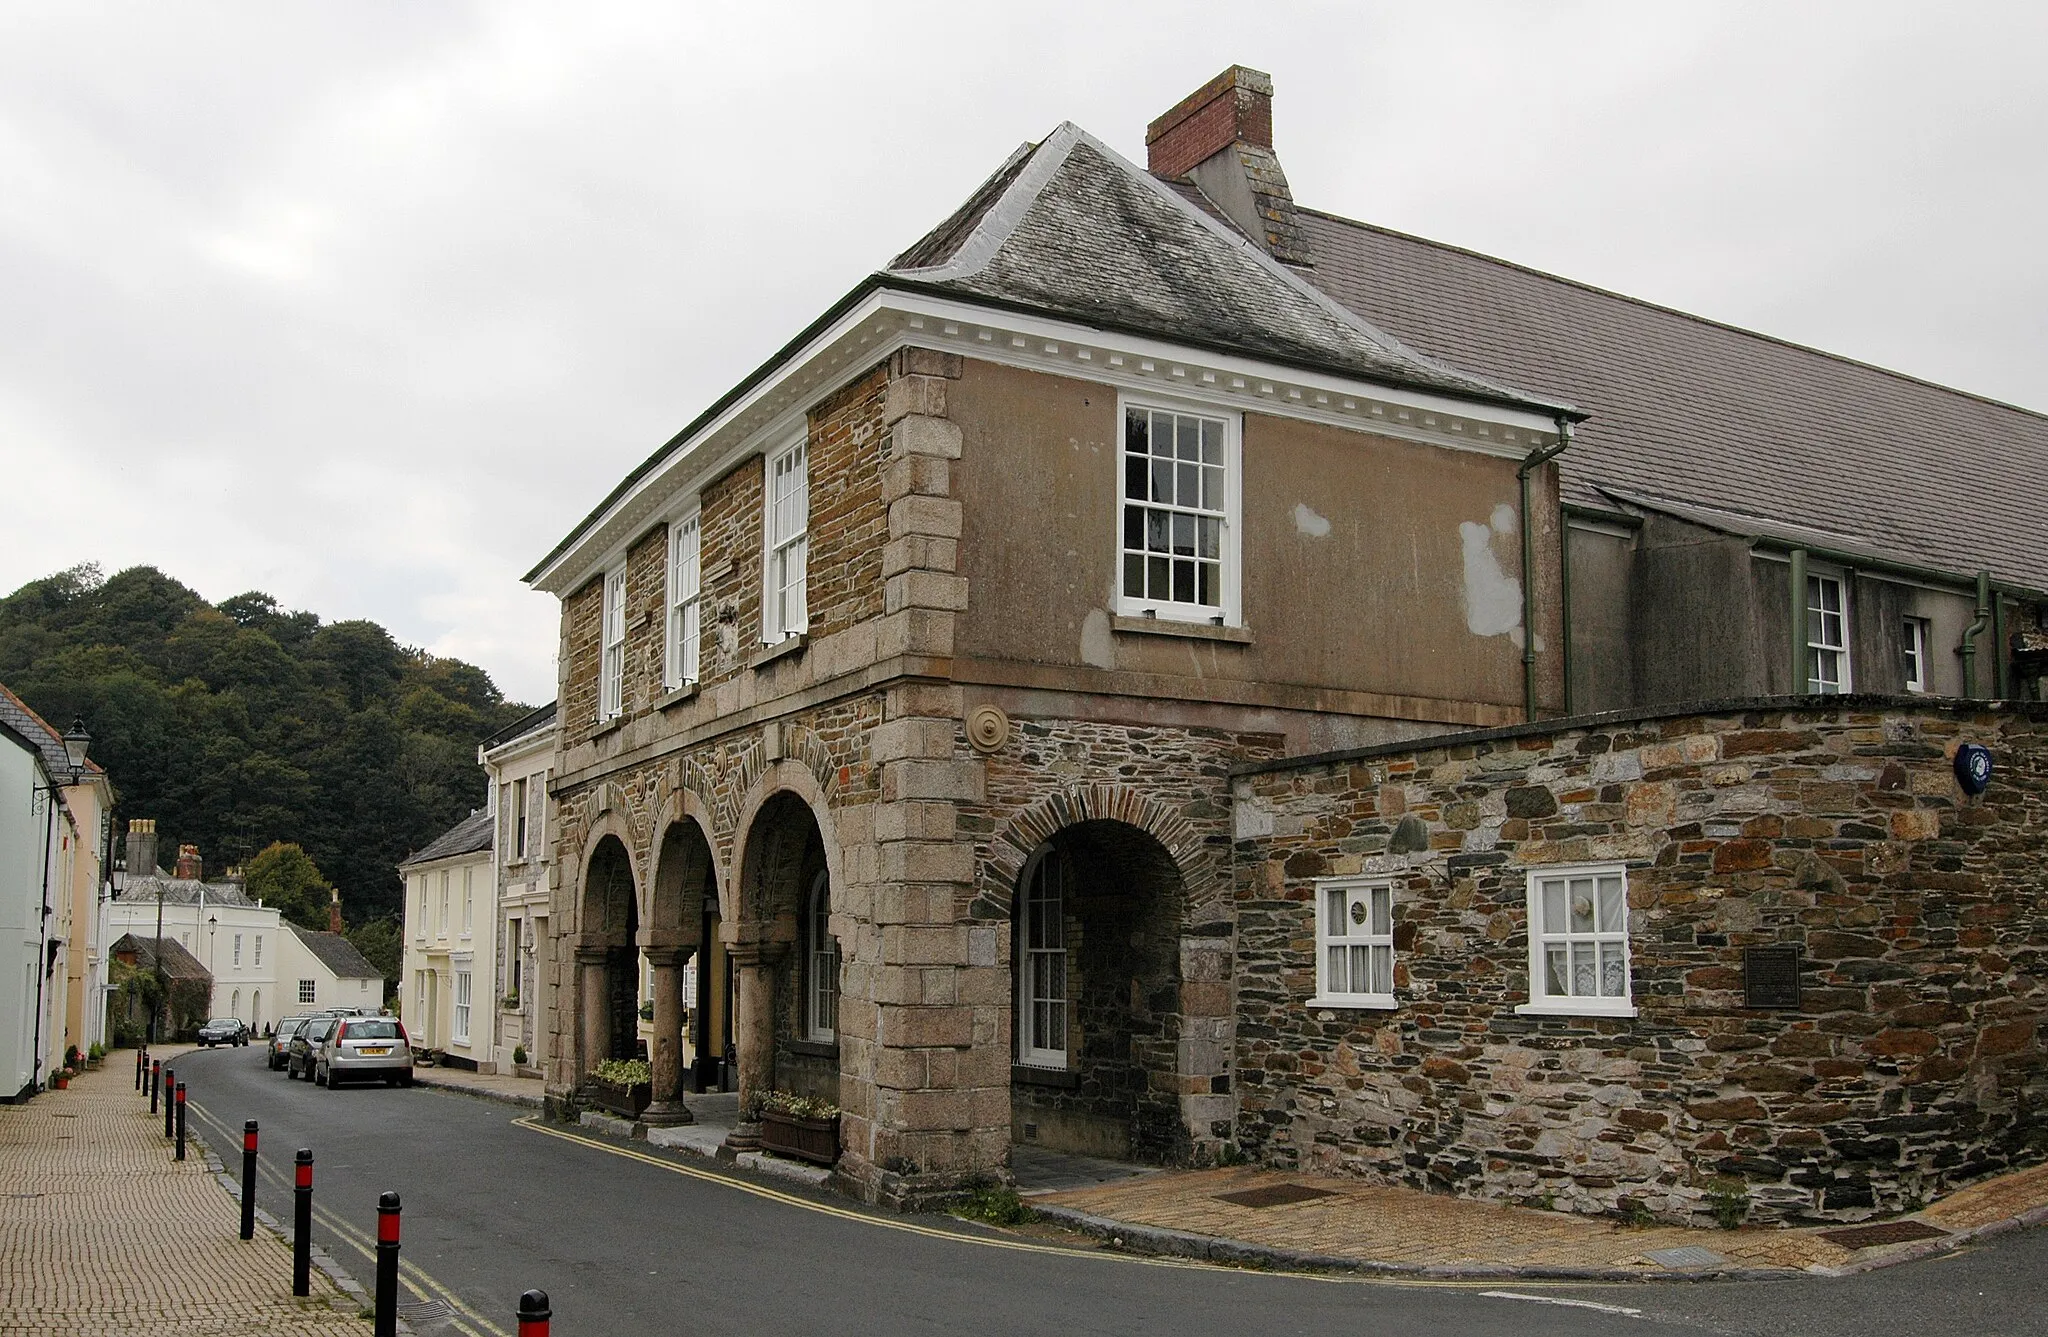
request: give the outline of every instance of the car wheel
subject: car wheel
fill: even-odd
[[[410,1088],[415,1085],[414,1075],[408,1071],[399,1078],[399,1084],[403,1087]]]
[[[312,1079],[316,1086],[323,1086],[327,1085],[327,1081],[325,1071],[317,1062],[312,1069],[313,1074]]]

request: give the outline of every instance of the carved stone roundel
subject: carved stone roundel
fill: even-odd
[[[990,704],[978,707],[969,714],[966,724],[967,737],[974,748],[985,753],[992,753],[1001,749],[1009,741],[1011,725],[1009,718],[1003,710]]]

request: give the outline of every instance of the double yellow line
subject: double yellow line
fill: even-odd
[[[450,1328],[469,1337],[512,1337],[508,1331],[477,1313],[453,1291],[401,1255],[399,1270],[400,1285],[421,1301],[440,1300],[451,1307],[456,1315],[447,1321]],[[374,1237],[322,1207],[316,1198],[313,1214],[315,1221],[371,1264],[373,1279],[376,1256]],[[239,1152],[242,1134],[211,1115],[197,1101],[188,1101],[188,1108],[222,1136],[222,1146]],[[258,1173],[288,1192],[295,1188],[291,1178],[259,1155]],[[223,1165],[238,1167],[239,1162],[223,1157]]]

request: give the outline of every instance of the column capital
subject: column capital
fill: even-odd
[[[741,969],[772,966],[780,962],[789,951],[789,943],[780,941],[753,940],[730,945],[727,949],[727,954]]]
[[[602,946],[579,945],[573,951],[574,960],[581,965],[602,965],[608,961],[610,949]]]
[[[680,968],[689,961],[696,951],[694,944],[643,947],[639,950],[651,966],[656,969],[667,969]]]

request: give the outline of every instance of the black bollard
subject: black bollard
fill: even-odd
[[[551,1314],[548,1295],[543,1291],[537,1289],[524,1292],[519,1299],[517,1318],[517,1337],[549,1337]]]
[[[157,1113],[158,1105],[158,1090],[161,1078],[161,1060],[153,1060],[151,1063],[148,1087],[150,1102],[150,1112],[152,1116]]]
[[[180,1161],[186,1160],[186,1137],[187,1131],[186,1114],[187,1092],[185,1083],[180,1082],[177,1086],[175,1094],[176,1130],[175,1134],[176,1144],[175,1160]]]
[[[244,1136],[240,1239],[253,1240],[255,1208],[258,1144],[258,1121],[252,1119],[245,1121]]]
[[[147,1066],[147,1059],[146,1050],[138,1048],[136,1059],[135,1090],[139,1093],[143,1090],[145,1070]]]
[[[310,1294],[310,1261],[314,1156],[310,1149],[301,1148],[297,1151],[295,1159],[293,1266],[292,1295],[302,1297]]]
[[[377,1251],[376,1264],[374,1337],[396,1337],[400,1238],[400,1196],[397,1192],[387,1191],[380,1195],[378,1206]]]
[[[167,1138],[174,1136],[175,1079],[174,1070],[168,1067],[164,1070],[163,1079],[164,1112],[165,1126],[164,1133]]]

